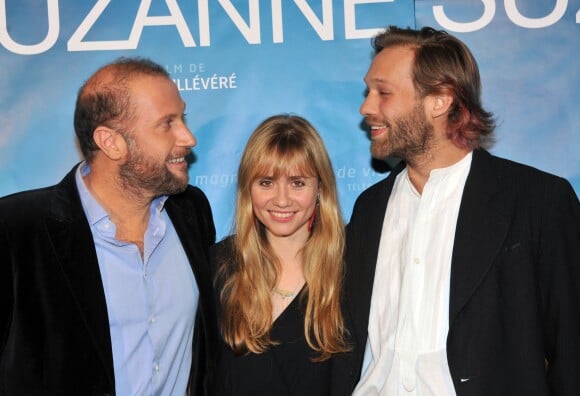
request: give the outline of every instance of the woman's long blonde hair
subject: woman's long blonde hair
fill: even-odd
[[[344,226],[338,201],[335,178],[329,157],[322,140],[311,124],[303,118],[295,115],[277,115],[264,120],[251,135],[242,156],[238,171],[238,181],[232,257],[225,257],[219,264],[218,276],[222,279],[223,288],[220,295],[222,309],[221,328],[224,339],[236,353],[262,353],[277,341],[270,338],[272,319],[271,291],[277,284],[281,269],[279,261],[267,240],[264,226],[258,221],[253,212],[250,192],[252,183],[259,178],[269,175],[278,176],[296,168],[307,176],[317,177],[319,182],[319,202],[310,236],[301,252],[307,302],[305,314],[304,333],[308,346],[321,353],[315,360],[327,360],[331,354],[349,350],[345,340],[346,332],[340,306],[344,244]]]

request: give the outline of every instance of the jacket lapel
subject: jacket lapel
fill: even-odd
[[[457,224],[452,257],[450,293],[450,309],[449,313],[450,327],[457,315],[468,301],[487,273],[507,234],[508,220],[502,213],[505,209],[505,198],[499,184],[499,173],[493,169],[494,164],[491,155],[485,151],[477,150],[473,154],[472,164],[463,193]]]
[[[207,267],[208,257],[201,254],[206,253],[213,242],[207,230],[201,230],[199,225],[204,224],[199,217],[203,215],[196,212],[195,207],[185,197],[179,196],[170,196],[166,203],[166,209],[189,261],[189,263],[196,278],[201,293],[207,285],[205,281],[210,274]]]
[[[91,232],[84,213],[76,187],[75,178],[76,166],[56,187],[57,193],[53,201],[49,203],[53,216],[46,219],[47,234],[51,241],[57,258],[63,273],[68,282],[69,289],[83,319],[100,358],[112,383],[114,383],[113,362],[109,324],[105,297],[98,262]]]
[[[368,320],[378,252],[387,204],[397,175],[405,168],[402,161],[390,174],[387,178],[367,191],[366,194],[371,194],[360,209],[356,225],[351,223],[346,227],[349,235],[348,241],[353,242],[347,248],[348,252],[347,259],[349,272],[346,277],[346,297],[349,307],[349,314],[356,333],[355,337],[361,342],[365,341],[367,336]]]
[[[193,357],[190,375],[190,390],[188,394],[196,395],[205,393],[203,391],[204,383],[209,383],[214,379],[209,375],[205,375],[205,369],[211,371],[212,360],[217,342],[218,333],[213,294],[213,284],[211,272],[209,265],[209,246],[215,242],[215,231],[209,203],[202,204],[205,197],[201,196],[195,196],[191,187],[183,193],[169,197],[166,202],[165,207],[188,259],[194,275],[199,292],[199,302],[193,342]]]

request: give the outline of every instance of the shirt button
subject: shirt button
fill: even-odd
[[[420,264],[421,262],[421,260],[420,259],[416,257],[417,258],[413,258],[415,259],[413,260],[415,264]]]
[[[154,370],[155,372],[159,372],[159,366],[156,362],[154,365]]]
[[[403,386],[406,392],[414,392],[415,390],[416,384],[416,380],[413,374],[409,373],[408,375],[404,375],[403,380]]]
[[[150,323],[156,323],[156,316],[155,318],[154,316],[150,318]]]

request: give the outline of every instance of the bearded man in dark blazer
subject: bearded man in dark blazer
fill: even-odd
[[[418,30],[390,27],[374,38],[375,56],[365,78],[368,92],[360,110],[369,128],[373,158],[399,157],[402,161],[386,179],[369,188],[357,199],[347,231],[346,317],[353,323],[351,331],[354,344],[350,369],[344,371],[350,378],[355,395],[580,395],[580,203],[570,184],[562,178],[491,155],[487,150],[494,128],[493,115],[482,108],[479,69],[467,46],[448,33],[428,28]]]
[[[91,76],[79,91],[75,112],[75,131],[85,160],[75,167],[55,186],[15,194],[0,199],[0,395],[127,395],[132,394],[203,395],[211,376],[211,362],[217,334],[207,249],[215,241],[215,230],[209,204],[202,191],[188,184],[188,158],[196,140],[184,122],[185,105],[167,72],[160,66],[146,59],[123,58],[101,68]]]

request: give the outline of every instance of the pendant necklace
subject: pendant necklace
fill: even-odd
[[[277,288],[278,287],[275,287],[271,290],[281,298],[284,299],[288,298],[293,297],[297,294],[296,293],[295,291],[289,291]]]
[[[288,298],[292,298],[296,296],[297,294],[297,289],[303,285],[303,282],[301,282],[291,291],[278,288],[279,287],[274,287],[271,291],[280,297],[280,298],[284,300]]]

